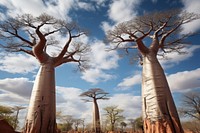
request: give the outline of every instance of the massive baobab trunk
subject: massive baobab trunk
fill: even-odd
[[[142,91],[143,111],[144,127],[145,133],[183,133],[180,122],[174,102],[167,82],[166,77],[162,68],[156,56],[157,54],[158,53],[152,50],[148,50],[150,51],[144,55],[143,56],[143,69],[142,78],[143,76],[142,83]]]
[[[56,110],[55,101],[55,87],[54,66],[50,57],[49,59],[46,63],[42,64],[36,77],[33,88],[31,97],[30,102],[28,113],[26,121],[25,130],[24,132],[27,133],[56,133],[56,125],[55,108]]]
[[[24,133],[56,133],[55,107],[56,109],[55,102],[55,68],[65,63],[73,62],[78,63],[79,69],[83,69],[88,65],[82,65],[87,61],[87,57],[85,56],[90,50],[88,46],[82,43],[81,44],[78,40],[73,42],[71,41],[87,33],[80,28],[80,27],[73,22],[68,23],[64,20],[57,19],[47,14],[42,14],[38,17],[34,17],[29,14],[23,14],[14,18],[10,18],[4,22],[0,22],[0,34],[2,43],[0,45],[2,47],[6,50],[12,52],[23,52],[32,56],[36,58],[40,64],[40,69],[35,80],[33,88],[25,126]],[[59,51],[55,50],[53,57],[48,50],[49,46],[53,47],[54,46],[61,47],[60,41],[55,38],[59,33],[62,37],[67,36],[66,41],[63,47]],[[52,36],[55,35],[55,37]]]
[[[142,97],[143,105],[143,114],[145,130],[146,133],[181,133],[183,132],[174,102],[163,70],[156,56],[158,55],[158,51],[164,54],[173,52],[182,53],[181,49],[185,46],[188,37],[195,35],[195,32],[183,34],[182,32],[183,28],[182,26],[195,20],[199,20],[199,14],[191,13],[178,9],[173,10],[149,13],[145,14],[142,16],[138,16],[131,20],[117,24],[114,29],[107,32],[107,40],[115,44],[114,48],[112,44],[112,49],[118,49],[116,48],[125,49],[129,54],[129,50],[135,49],[139,50],[140,55],[141,53],[140,59],[142,59],[143,65]],[[144,44],[144,40],[147,43],[151,40],[151,44]]]
[[[100,127],[100,118],[98,105],[96,99],[94,99],[93,106],[93,128],[95,133],[100,133],[101,132]]]

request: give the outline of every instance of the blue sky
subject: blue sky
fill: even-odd
[[[92,52],[90,56],[93,61],[89,64],[93,67],[83,73],[73,71],[77,68],[75,64],[65,64],[57,68],[56,68],[57,102],[57,110],[69,115],[79,118],[86,118],[87,123],[91,121],[92,112],[91,114],[92,107],[91,103],[85,103],[80,100],[79,94],[91,88],[99,87],[110,93],[110,100],[106,101],[99,101],[100,110],[103,115],[103,108],[110,105],[117,105],[119,108],[124,109],[123,115],[128,118],[135,118],[141,115],[141,67],[137,60],[132,64],[130,64],[129,56],[125,56],[121,57],[121,52],[117,51],[113,51],[107,52],[108,45],[104,43],[105,33],[107,30],[111,29],[117,24],[124,21],[129,20],[145,12],[154,11],[166,10],[174,8],[181,8],[190,12],[200,13],[200,0],[47,0],[40,1],[42,0],[0,0],[0,16],[1,20],[5,20],[7,17],[14,16],[18,14],[27,13],[37,16],[45,12],[59,18],[65,19],[69,21],[75,21],[81,26],[89,30],[90,32],[89,36],[80,37],[80,40],[87,44],[91,45]],[[0,52],[0,104],[12,106],[28,106],[32,86],[39,67],[38,63],[34,58],[22,53],[10,53]],[[167,54],[168,60],[160,60],[160,61],[164,69],[177,106],[180,106],[181,101],[180,97],[183,93],[193,91],[199,91],[200,85],[200,65],[199,61],[200,55],[200,49],[199,36],[190,39],[192,45],[183,49],[189,53],[180,56],[176,53]],[[199,20],[190,24],[183,26],[183,32],[187,33],[191,31],[196,31],[200,30]],[[21,126],[25,118],[27,110],[23,110],[20,115]],[[67,38],[58,37],[62,42]]]

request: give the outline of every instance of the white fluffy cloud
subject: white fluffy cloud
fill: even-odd
[[[90,43],[92,43],[91,47],[90,60],[91,60],[89,64],[90,64],[91,68],[85,71],[82,76],[81,78],[85,80],[94,84],[95,84],[101,81],[106,81],[114,77],[110,74],[105,72],[105,70],[108,70],[113,69],[118,67],[118,62],[119,58],[117,52],[115,51],[107,51],[105,50],[109,48],[103,43],[104,42],[97,40],[93,40],[95,41]]]
[[[0,79],[0,105],[8,106],[12,107],[19,106],[27,107],[28,106],[29,100],[31,93],[33,83],[26,78],[8,78],[4,79]],[[25,110],[20,111],[19,117],[20,123],[20,127],[24,126],[24,119],[27,113],[27,109],[23,109]]]
[[[23,73],[34,72],[34,70],[38,69],[39,65],[38,61],[33,57],[31,56],[20,54],[1,54],[0,57],[1,55],[0,64],[0,69],[1,71],[5,71],[11,73]]]
[[[62,114],[69,115],[71,115],[78,118],[86,118],[83,116],[87,116],[91,113],[87,112],[91,109],[89,109],[90,105],[89,105],[83,101],[82,101],[80,96],[79,95],[83,92],[82,90],[78,88],[68,87],[58,87],[58,85],[56,91],[58,92],[56,93],[57,99],[55,100],[59,101],[57,103],[57,110],[62,112]]]
[[[19,105],[28,104],[28,101],[30,101],[18,95],[8,92],[6,93],[1,93],[0,96],[0,102],[1,100],[0,104],[3,105],[10,106],[14,106]]]
[[[113,29],[114,27],[114,25],[112,25],[108,22],[104,21],[101,23],[101,26],[102,30],[106,33],[108,31]]]
[[[103,41],[96,40],[92,46],[91,47],[92,51],[91,51],[92,53],[90,57],[91,57],[91,63],[92,67],[95,67],[101,69],[108,70],[112,68],[116,68],[118,66],[117,62],[119,58],[117,52],[113,50],[114,51],[106,51],[109,47],[105,46],[107,45],[102,42]]]
[[[198,0],[182,0],[182,2],[184,6],[184,10],[186,10],[186,11],[195,13],[199,14],[200,12],[200,7],[199,9],[200,5],[200,1]],[[183,30],[184,28],[183,33],[185,33],[194,32],[200,29],[200,24],[199,26],[200,20],[196,20],[196,21],[191,22],[187,24],[183,25]]]
[[[122,82],[120,82],[117,86],[119,89],[124,90],[128,89],[133,86],[139,84],[141,84],[141,80],[142,80],[141,74],[138,74],[124,78]]]
[[[189,71],[178,72],[173,74],[168,75],[167,78],[167,79],[169,83],[169,85],[172,91],[181,91],[181,92],[185,90],[192,89],[200,88],[200,68],[197,68],[197,69]]]
[[[95,68],[90,68],[92,69],[89,69],[84,72],[83,73],[81,77],[83,79],[88,82],[95,84],[96,84],[102,81],[106,81],[114,77],[113,75],[105,73],[103,70]]]
[[[113,29],[114,26],[119,23],[125,21],[133,19],[138,13],[137,14],[137,9],[138,5],[142,2],[139,0],[114,0],[110,3],[109,7],[108,14],[109,19],[115,23],[113,24],[108,23],[110,22],[104,21],[101,23],[101,27],[105,33],[109,30]]]
[[[50,14],[55,17],[60,19],[60,18],[68,20],[71,20],[71,17],[69,16],[69,12],[72,8],[77,9],[89,10],[93,10],[94,9],[92,5],[89,3],[84,2],[80,2],[77,0],[56,0],[50,0],[46,1],[40,0],[31,0],[33,1],[22,0],[18,1],[14,0],[8,0],[10,1],[5,0],[1,0],[0,3],[2,5],[6,6],[9,11],[8,10],[8,15],[13,17],[19,14],[21,14],[28,13],[33,15],[36,16],[40,15],[42,13],[46,13]]]
[[[26,13],[31,14],[34,16],[38,16],[43,13],[46,13],[51,15],[55,17],[60,19],[64,19],[70,21],[71,19],[70,13],[68,12],[73,9],[78,10],[95,11],[95,7],[99,8],[100,6],[104,6],[105,1],[104,0],[98,1],[94,0],[95,4],[93,4],[90,2],[85,2],[78,0],[36,0],[29,1],[25,0],[15,1],[17,0],[1,0],[0,3],[0,5],[6,6],[6,7],[8,10],[7,15],[11,16],[13,17],[19,14],[23,14]],[[6,15],[2,14],[2,17],[5,17]]]
[[[111,4],[110,5],[110,9],[108,11],[108,15],[110,19],[117,23],[124,21],[130,20],[130,19],[134,18],[137,14],[136,8],[140,2],[140,0],[113,0]]]
[[[34,83],[30,81],[26,78],[8,78],[4,79],[1,79],[0,82],[0,90],[1,90],[5,93],[7,92],[12,93],[19,96],[23,97],[28,98],[30,97],[33,84]]]
[[[101,113],[105,112],[103,111],[103,107],[104,108],[108,106],[118,106],[119,109],[123,109],[124,110],[123,115],[127,118],[125,119],[132,118],[136,118],[142,115],[141,112],[141,106],[142,102],[141,100],[141,96],[135,96],[131,94],[127,94],[123,93],[125,94],[121,93],[123,94],[116,94],[112,96],[111,96],[109,100],[105,100],[103,102],[102,100],[98,102],[100,107],[101,107]]]

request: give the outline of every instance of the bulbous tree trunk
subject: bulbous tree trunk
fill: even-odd
[[[167,82],[166,77],[162,68],[156,56],[158,54],[152,50],[150,50],[150,52],[144,55],[143,56],[143,69],[142,78],[143,76],[142,83],[142,91],[143,111],[144,127],[145,133],[183,133],[177,111]]]
[[[55,114],[56,110],[55,101],[55,74],[53,62],[49,57],[49,60],[43,64],[41,64],[41,66],[36,77],[33,88],[29,106],[28,113],[26,121],[24,133],[56,133],[56,119]]]
[[[93,116],[94,114],[93,119],[93,124],[94,132],[96,133],[100,133],[101,132],[100,125],[100,118],[98,105],[96,100],[94,98],[93,105]]]

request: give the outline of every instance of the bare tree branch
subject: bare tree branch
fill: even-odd
[[[58,54],[57,53],[53,54],[58,56],[56,57],[52,57],[54,61],[55,67],[68,62],[77,62],[80,69],[86,68],[87,65],[84,63],[88,60],[85,57],[89,51],[89,47],[82,43],[76,42],[74,41],[81,36],[86,35],[86,32],[84,31],[73,22],[69,23],[63,20],[57,19],[47,14],[42,14],[38,17],[34,17],[29,14],[22,14],[24,15],[19,15],[15,18],[10,18],[5,21],[0,21],[0,37],[1,41],[2,41],[0,45],[6,50],[12,52],[23,52],[27,54],[31,55],[37,58],[41,62],[45,62],[49,56],[48,50],[49,46],[57,47],[58,48],[60,44],[58,40],[57,41],[53,35],[59,34],[63,37],[68,35],[68,39],[65,45],[60,50]],[[73,44],[72,42],[73,39]]]
[[[148,13],[137,17],[132,20],[120,23],[112,30],[108,31],[106,35],[107,39],[107,41],[113,44],[114,44],[114,48],[112,48],[112,50],[117,49],[122,49],[124,48],[127,52],[129,48],[132,48],[131,45],[135,48],[137,48],[143,55],[148,52],[150,48],[152,49],[156,49],[157,52],[160,49],[164,51],[165,53],[165,49],[171,49],[171,51],[175,51],[179,52],[179,51],[181,47],[178,47],[178,45],[182,45],[182,42],[188,37],[193,36],[189,33],[181,37],[182,26],[185,24],[189,23],[200,18],[199,14],[190,13],[179,9],[173,9],[167,11]],[[144,39],[149,37],[152,41],[151,45],[145,44],[144,43]],[[132,44],[128,46],[130,47],[126,47],[125,43]],[[134,46],[134,43],[136,43],[137,47]]]
[[[103,91],[102,89],[98,88],[92,88],[94,89],[89,89],[89,90],[79,95],[82,97],[86,97],[84,96],[89,97],[96,100],[102,99],[103,100],[108,100],[109,98],[107,96],[109,93]],[[86,101],[88,100],[86,99],[85,99]]]
[[[182,115],[191,117],[197,119],[199,122],[200,120],[200,97],[199,93],[195,92],[197,93],[189,93],[185,95],[184,96],[182,104],[182,108],[179,109],[181,110],[179,110]]]

